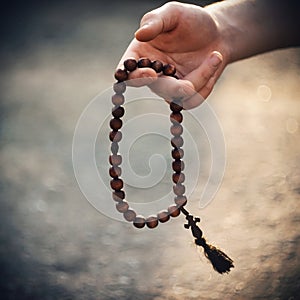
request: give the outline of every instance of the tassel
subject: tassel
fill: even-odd
[[[202,237],[202,233],[201,229],[197,226],[197,223],[200,222],[200,218],[196,217],[195,218],[191,215],[190,214],[186,214],[186,220],[189,222],[183,226],[187,229],[191,228],[192,233],[195,238],[195,244],[199,246],[202,246],[204,249],[205,256],[209,259],[213,266],[214,270],[215,270],[221,274],[230,272],[230,268],[234,268],[233,261],[230,257],[229,257],[222,251],[214,246],[207,244],[205,238]]]
[[[209,259],[212,264],[214,269],[221,274],[230,272],[230,268],[234,268],[233,261],[230,257],[229,257],[222,251],[214,246],[207,244],[205,238],[200,238],[202,239],[195,239],[195,244],[203,247],[204,249],[205,256]]]

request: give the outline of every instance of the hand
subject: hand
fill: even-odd
[[[195,5],[186,4],[175,2],[170,2],[144,15],[141,21],[141,27],[135,32],[135,37],[125,52],[120,62],[119,67],[123,67],[122,64],[125,59],[130,58],[138,59],[142,57],[147,57],[152,60],[156,59],[166,63],[170,63],[176,66],[178,76],[179,80],[161,75],[159,77],[165,77],[168,82],[166,86],[165,81],[156,80],[158,76],[155,71],[149,68],[138,69],[130,73],[129,79],[146,78],[134,84],[142,85],[146,84],[156,93],[164,98],[168,101],[173,96],[180,96],[184,97],[184,101],[183,105],[185,109],[189,109],[198,106],[211,92],[217,80],[227,64],[226,50],[216,23],[211,14],[203,8]]]

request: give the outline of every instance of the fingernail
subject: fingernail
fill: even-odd
[[[222,61],[221,57],[217,54],[214,53],[214,55],[213,53],[210,59],[210,62],[213,67],[218,67],[219,65]]]

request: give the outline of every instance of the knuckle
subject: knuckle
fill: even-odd
[[[142,18],[140,23],[142,24],[147,22],[147,21],[151,19],[155,16],[155,12],[151,11],[149,12],[148,12],[145,14],[144,15]]]
[[[163,5],[164,8],[170,10],[175,10],[179,8],[181,5],[182,7],[182,3],[181,3],[177,1],[170,1]]]

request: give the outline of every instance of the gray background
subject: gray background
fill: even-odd
[[[223,129],[226,142],[227,164],[223,183],[213,202],[203,210],[198,209],[198,188],[190,199],[189,208],[203,217],[203,228],[208,240],[224,249],[235,260],[235,267],[230,274],[222,276],[214,272],[202,254],[194,245],[190,233],[182,228],[183,220],[181,216],[154,230],[136,230],[129,224],[112,220],[95,210],[82,195],[73,174],[72,159],[72,139],[76,123],[84,108],[94,96],[111,86],[115,66],[132,37],[143,14],[163,3],[158,1],[69,1],[7,2],[1,4],[0,30],[1,34],[0,107],[0,163],[1,167],[0,204],[0,299],[251,299],[296,299],[300,292],[299,279],[299,204],[300,184],[299,161],[300,150],[299,133],[300,112],[299,105],[300,49],[280,50],[236,63],[228,67],[207,101],[214,107]],[[103,106],[103,110],[110,111],[110,107]]]

